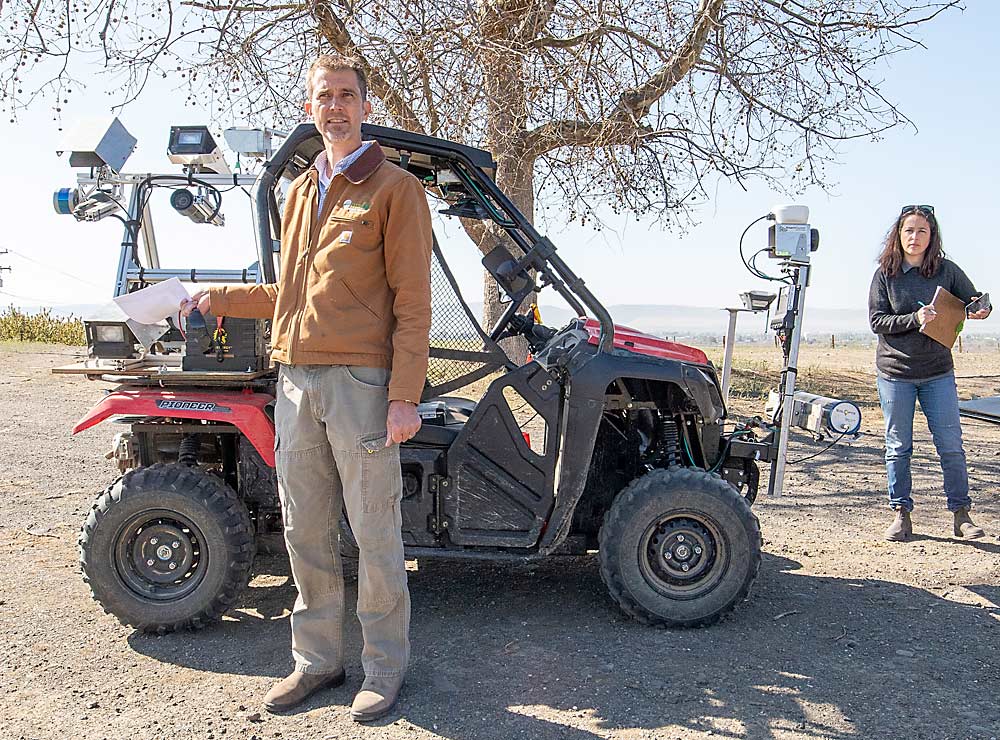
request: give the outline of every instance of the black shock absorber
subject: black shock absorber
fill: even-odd
[[[662,413],[659,420],[660,454],[663,463],[668,467],[681,464],[679,449],[679,438],[677,425],[675,420],[671,417]]]
[[[200,450],[201,443],[198,435],[184,435],[180,442],[178,450],[178,462],[185,465],[192,466],[196,466],[198,462],[198,454]]]

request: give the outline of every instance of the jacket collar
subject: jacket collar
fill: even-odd
[[[377,142],[365,148],[359,157],[340,173],[350,182],[355,185],[361,184],[373,174],[387,158]],[[311,168],[314,171],[311,178],[314,184],[319,180],[315,160]]]

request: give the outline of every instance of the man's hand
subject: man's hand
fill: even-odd
[[[986,318],[990,315],[992,308],[988,309],[984,309],[973,313],[967,314],[969,319],[981,320]]]
[[[416,405],[407,401],[395,400],[389,403],[386,427],[387,433],[385,446],[387,447],[407,441],[415,435],[421,426],[421,421],[418,414]]]
[[[917,318],[921,325],[925,325],[936,318],[937,314],[936,310],[933,305],[927,305],[921,307],[917,312]]]
[[[191,297],[181,301],[180,306],[180,311],[184,317],[188,317],[196,307],[203,316],[211,311],[210,293],[207,291],[199,291]]]

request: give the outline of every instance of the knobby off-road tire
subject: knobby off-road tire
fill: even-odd
[[[233,490],[216,477],[182,464],[158,464],[126,473],[97,498],[82,529],[79,544],[81,568],[95,600],[124,624],[146,632],[166,633],[181,628],[198,629],[220,618],[235,602],[248,581],[255,550],[251,523],[246,508]]]
[[[692,627],[713,624],[747,597],[761,562],[761,538],[759,524],[746,499],[716,474],[680,468],[653,471],[632,482],[621,491],[606,514],[599,536],[601,575],[611,595],[623,611],[644,624],[660,627]]]

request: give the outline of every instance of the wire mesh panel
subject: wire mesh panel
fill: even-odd
[[[431,265],[431,292],[432,314],[428,370],[425,390],[423,394],[425,398],[441,395],[481,378],[505,366],[508,360],[501,348],[489,339],[473,316],[462,296],[435,239]]]

